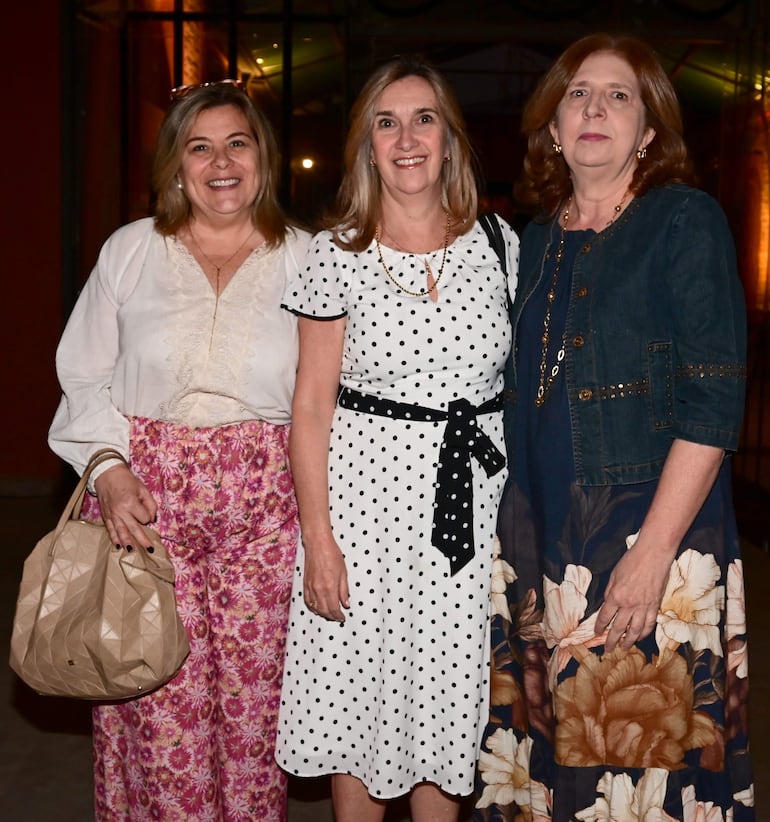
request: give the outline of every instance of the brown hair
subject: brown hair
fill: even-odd
[[[194,89],[184,96],[172,102],[160,127],[154,159],[152,182],[156,196],[155,223],[157,230],[164,235],[171,235],[187,224],[191,216],[191,204],[185,192],[177,187],[177,175],[181,167],[184,146],[198,115],[202,111],[224,106],[231,106],[243,113],[257,142],[260,182],[260,189],[252,208],[252,223],[263,235],[268,246],[277,246],[285,240],[287,220],[278,202],[277,187],[279,162],[277,143],[271,127],[263,114],[256,108],[247,94],[235,86],[213,84]]]
[[[335,242],[343,248],[356,251],[365,249],[372,240],[380,214],[380,180],[377,168],[370,164],[372,133],[378,100],[385,88],[394,82],[412,76],[422,78],[430,84],[436,96],[438,113],[445,127],[445,148],[451,159],[443,164],[441,174],[442,204],[453,220],[455,234],[466,233],[475,222],[478,204],[477,160],[467,136],[465,122],[454,92],[444,76],[424,58],[417,56],[396,56],[372,72],[351,109],[349,130],[344,151],[345,171],[335,206],[324,220],[324,226],[332,230]],[[352,230],[355,236],[343,238],[342,234]]]
[[[568,47],[539,82],[523,111],[522,130],[528,139],[528,149],[521,178],[516,187],[516,197],[523,204],[531,207],[551,217],[572,191],[570,171],[562,155],[555,153],[549,125],[554,119],[559,105],[570,82],[586,58],[597,52],[611,52],[626,61],[634,71],[639,84],[646,115],[646,126],[655,129],[655,137],[647,147],[646,157],[635,169],[630,191],[639,196],[654,187],[676,182],[692,183],[694,177],[686,146],[682,137],[682,121],[680,107],[673,87],[654,52],[642,41],[633,37],[598,33],[584,37]]]

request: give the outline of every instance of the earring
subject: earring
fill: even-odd
[[[181,181],[177,181],[176,185],[177,189],[182,190],[183,190],[183,183],[182,185]]]
[[[561,154],[562,152],[562,147],[560,143],[554,142],[552,145],[553,151],[557,154]]]
[[[448,162],[451,160],[451,156],[452,155],[448,154],[443,157],[443,162]]]
[[[645,158],[647,154],[647,148],[645,147],[641,147],[636,153],[639,160],[641,160]]]
[[[376,165],[374,158],[370,158],[369,163],[369,164],[371,167],[375,167]]]

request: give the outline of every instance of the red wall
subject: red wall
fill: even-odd
[[[47,450],[46,435],[59,395],[54,368],[54,352],[61,329],[61,164],[60,21],[62,4],[56,0],[40,0],[4,7],[0,51],[0,75],[3,79],[0,142],[3,187],[0,199],[0,409],[0,494],[38,493],[50,489],[60,474],[59,461]]]

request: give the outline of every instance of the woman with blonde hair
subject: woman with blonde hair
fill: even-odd
[[[374,72],[354,104],[345,155],[347,166],[334,215],[310,246],[307,269],[287,291],[283,303],[299,316],[300,359],[294,403],[291,454],[300,511],[301,541],[294,584],[277,750],[278,761],[291,773],[307,777],[331,774],[336,822],[383,819],[387,800],[408,794],[415,822],[457,819],[461,797],[472,792],[479,723],[488,688],[486,635],[495,517],[505,475],[502,447],[502,372],[510,346],[507,304],[515,281],[517,238],[508,226],[497,221],[508,278],[477,219],[477,195],[472,156],[457,103],[446,80],[425,61],[398,57]]]

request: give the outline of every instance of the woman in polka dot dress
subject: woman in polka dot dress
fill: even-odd
[[[409,793],[413,820],[457,820],[460,796],[472,793],[481,715],[486,713],[488,682],[487,625],[496,512],[506,475],[502,423],[502,374],[511,343],[507,304],[514,284],[518,239],[501,220],[507,276],[476,217],[477,201],[471,154],[458,104],[444,79],[425,62],[397,57],[372,74],[353,108],[345,156],[347,169],[333,222],[311,244],[306,272],[286,290],[284,306],[300,316],[300,357],[290,451],[300,510],[302,536],[294,582],[277,751],[278,762],[290,773],[308,777],[331,774],[336,821],[382,820],[387,800]]]

